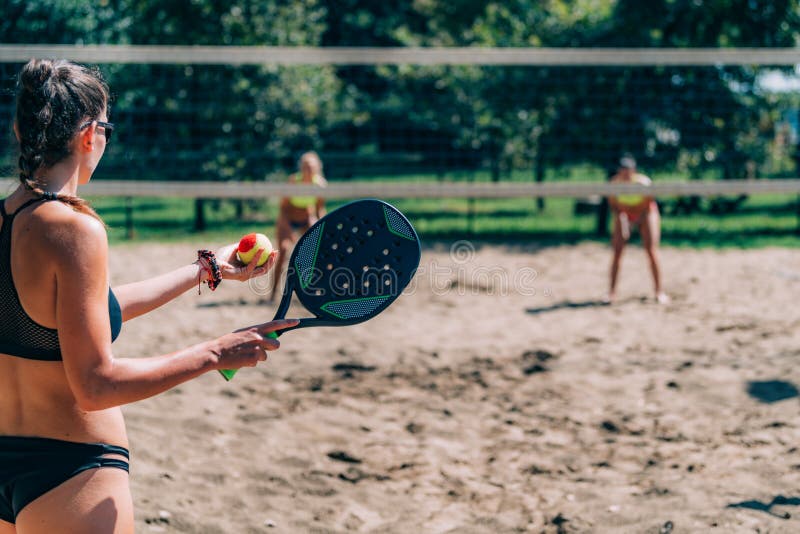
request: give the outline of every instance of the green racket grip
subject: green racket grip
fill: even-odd
[[[222,369],[218,371],[225,379],[227,381],[231,381],[234,376],[237,373],[238,369]],[[275,332],[271,332],[265,336],[268,338],[277,339],[279,335]]]

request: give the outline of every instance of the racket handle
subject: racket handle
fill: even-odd
[[[226,381],[230,381],[233,378],[237,371],[236,369],[222,369],[218,371],[223,377]]]
[[[238,369],[222,369],[218,371],[225,379],[227,381],[231,381],[234,376],[237,373]],[[278,339],[278,334],[275,332],[270,332],[266,337],[274,339]]]

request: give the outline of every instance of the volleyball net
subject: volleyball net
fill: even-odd
[[[362,48],[0,45],[0,172],[1,177],[16,175],[16,151],[12,129],[16,74],[31,57],[65,58],[99,67],[112,89],[110,120],[118,127],[87,195],[216,198],[269,198],[292,194],[300,187],[286,184],[286,175],[297,170],[297,158],[307,150],[319,152],[330,187],[320,195],[330,198],[437,198],[600,197],[611,192],[639,192],[635,186],[614,186],[604,183],[614,173],[621,154],[632,154],[641,170],[656,180],[650,192],[657,196],[705,196],[771,193],[793,198],[800,188],[800,49]]]

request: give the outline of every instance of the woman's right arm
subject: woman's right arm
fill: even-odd
[[[105,230],[99,222],[84,215],[76,214],[68,223],[70,227],[59,233],[61,238],[53,250],[57,284],[56,319],[63,362],[67,379],[80,408],[88,411],[108,408],[151,397],[211,370],[252,366],[266,359],[266,351],[279,348],[277,340],[263,338],[267,333],[296,325],[294,320],[276,321],[248,328],[168,354],[153,357],[116,359],[112,354],[110,322],[108,312],[108,246]]]

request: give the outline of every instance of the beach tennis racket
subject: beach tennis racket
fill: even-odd
[[[299,319],[298,325],[268,335],[274,338],[293,329],[321,326],[346,326],[363,322],[381,313],[401,294],[413,277],[419,265],[421,254],[420,242],[416,232],[405,216],[388,203],[373,198],[349,203],[329,213],[318,221],[298,240],[290,257],[283,295],[273,320],[285,318],[294,294],[312,316]],[[237,370],[219,370],[226,380],[232,379]]]

